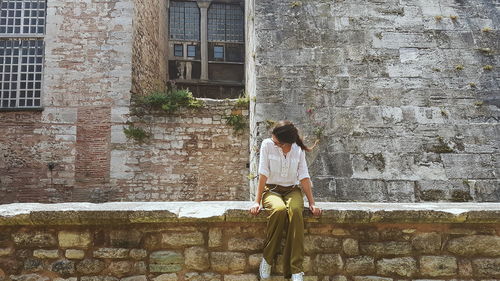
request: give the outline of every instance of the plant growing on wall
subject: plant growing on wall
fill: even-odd
[[[247,124],[246,119],[241,113],[232,113],[228,115],[222,117],[226,120],[226,124],[232,126],[234,130],[235,134],[240,134],[247,128]]]
[[[199,100],[193,97],[191,92],[186,89],[174,89],[166,92],[154,92],[147,96],[142,97],[141,103],[145,106],[147,106],[153,109],[160,109],[168,113],[172,113],[182,107],[191,108],[199,108],[203,106],[203,103]]]
[[[126,127],[124,128],[124,132],[127,138],[132,139],[136,141],[141,143],[145,141],[146,139],[150,137],[151,134],[147,132],[143,129],[139,127],[136,127],[132,124],[130,124],[128,128]]]
[[[132,100],[131,114],[138,117],[138,122],[143,123],[150,123],[152,118],[145,119],[144,115],[149,114],[153,114],[154,111],[164,112],[168,114],[172,114],[181,108],[200,108],[203,106],[203,102],[193,97],[192,93],[187,89],[177,89],[174,85],[170,89],[153,91],[153,92],[145,96],[133,95]],[[144,129],[134,126],[133,122],[129,122],[129,127],[125,127],[124,132],[128,139],[132,139],[138,142],[143,142],[152,135],[144,130]],[[151,127],[150,124],[147,126]]]

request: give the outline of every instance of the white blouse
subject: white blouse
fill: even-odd
[[[305,157],[305,151],[295,143],[293,143],[290,151],[288,152],[286,158],[283,154],[283,150],[273,142],[271,138],[267,138],[262,141],[260,151],[259,168],[258,173],[267,176],[267,184],[276,184],[285,186],[289,186],[299,184],[301,179],[310,178]]]

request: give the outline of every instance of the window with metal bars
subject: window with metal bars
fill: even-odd
[[[217,42],[235,42],[244,43],[244,20],[243,11],[239,4],[234,4],[212,3],[208,11],[208,41]]]
[[[0,0],[0,108],[32,108],[41,107],[42,82],[44,51],[44,40],[46,17],[46,0]]]
[[[169,19],[170,38],[174,40],[181,40],[200,41],[200,14],[198,6],[196,2],[182,2],[172,1],[170,4]]]

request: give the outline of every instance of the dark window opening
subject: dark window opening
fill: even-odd
[[[224,58],[224,46],[214,46],[213,51],[213,55],[214,59],[218,59],[223,60]]]
[[[196,46],[194,45],[188,45],[187,48],[187,56],[190,57],[196,57]]]
[[[181,57],[183,57],[183,45],[181,44],[174,44],[174,56]]]

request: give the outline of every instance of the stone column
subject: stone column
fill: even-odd
[[[200,80],[208,80],[208,9],[211,2],[207,1],[198,1],[197,3],[200,9],[200,22],[201,44],[200,48],[201,50],[201,73]]]

